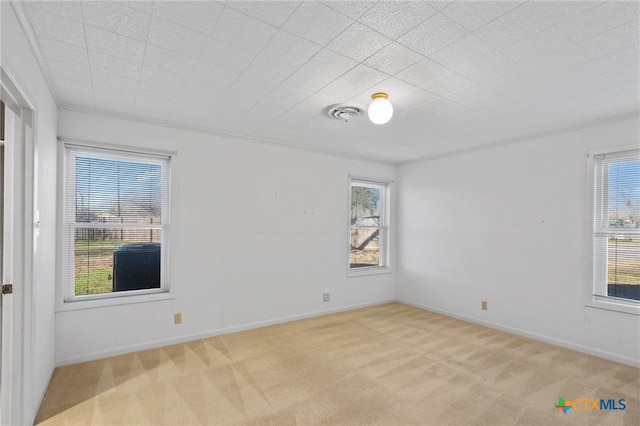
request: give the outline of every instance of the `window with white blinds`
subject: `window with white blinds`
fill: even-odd
[[[98,148],[69,145],[65,146],[64,274],[65,288],[65,302],[137,294],[168,291],[169,185],[169,157]]]
[[[636,150],[594,156],[595,173],[593,253],[594,295],[604,297],[630,301],[640,301],[640,151]]]

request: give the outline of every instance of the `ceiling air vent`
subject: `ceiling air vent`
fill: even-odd
[[[341,105],[337,105],[329,109],[328,114],[332,118],[347,122],[355,118],[361,114],[363,110],[362,108],[357,106]]]

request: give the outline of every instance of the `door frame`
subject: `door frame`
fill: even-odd
[[[34,150],[35,137],[34,132],[36,113],[34,105],[7,68],[0,60],[0,96],[5,104],[7,113],[5,147],[5,199],[4,236],[5,252],[4,278],[13,285],[13,294],[2,296],[2,353],[1,364],[2,374],[0,410],[0,424],[7,425],[32,423],[36,407],[32,407],[32,370],[33,362],[31,325],[33,312],[32,284],[34,249],[34,203],[35,199]]]

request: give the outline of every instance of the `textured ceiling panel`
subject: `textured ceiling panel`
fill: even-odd
[[[224,8],[223,4],[212,1],[205,2],[201,1],[182,1],[178,2],[166,1],[153,2],[146,2],[152,5],[152,11],[153,15],[168,21],[184,26],[185,28],[205,34],[211,34],[212,31]]]
[[[421,2],[391,2],[379,2],[374,5],[358,20],[362,23],[370,27],[391,38],[396,39],[435,14],[436,10],[425,3]]]
[[[443,9],[442,13],[462,25],[469,30],[474,30],[490,22],[511,10],[519,6],[523,2],[513,1],[493,1],[479,2],[462,1],[458,2],[453,2]]]
[[[325,5],[319,2],[303,2],[299,6],[282,27],[286,31],[299,36],[317,44],[324,45],[330,41],[344,30],[353,22],[352,19]]]
[[[540,1],[183,1],[71,1],[16,2],[23,8],[43,59],[43,72],[50,74],[61,104],[246,135],[302,146],[385,160],[402,161],[574,125],[591,120],[639,111],[640,2]],[[382,127],[370,123],[365,114],[346,123],[328,118],[327,107],[346,102],[366,107],[374,91],[387,91],[396,113],[390,122]]]
[[[294,1],[237,1],[228,3],[228,7],[234,9],[254,18],[266,23],[280,28],[297,7],[300,2]]]
[[[391,39],[359,23],[355,22],[344,31],[332,40],[326,47],[332,50],[357,61],[363,61],[384,47],[391,43]]]
[[[425,57],[418,53],[396,42],[393,42],[379,50],[364,61],[365,64],[377,69],[388,74],[393,75],[423,59]]]

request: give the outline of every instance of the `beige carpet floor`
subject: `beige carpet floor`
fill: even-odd
[[[57,368],[35,423],[43,425],[191,425],[206,424],[295,425],[316,424],[339,425],[375,424],[390,425],[546,425],[583,424],[640,425],[640,370],[635,368],[396,303],[303,320]],[[626,399],[626,410],[570,411],[566,414],[554,407],[559,398]]]

